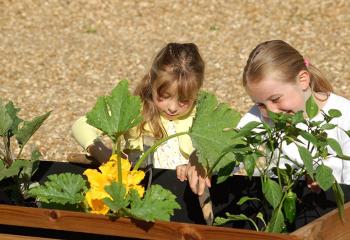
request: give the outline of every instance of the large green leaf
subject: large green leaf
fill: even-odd
[[[259,156],[254,152],[252,153],[246,154],[244,157],[244,165],[246,172],[247,170],[247,174],[250,178],[253,175],[256,164],[256,162]]]
[[[334,182],[332,186],[333,193],[336,200],[336,202],[338,210],[339,215],[343,222],[345,220],[344,217],[344,195],[343,191],[341,187],[338,183],[339,182],[335,181]]]
[[[23,120],[18,117],[17,114],[20,110],[20,108],[15,108],[15,107],[12,101],[9,101],[6,105],[6,107],[7,111],[10,116],[12,120],[12,125],[10,129],[10,137],[16,134],[18,130],[18,126]]]
[[[274,210],[271,219],[267,227],[267,231],[270,232],[274,232],[278,233],[282,232],[282,231],[284,227],[285,226],[283,212],[282,214],[281,208],[277,208],[275,209]]]
[[[29,161],[25,160],[15,160],[10,167],[6,168],[4,165],[3,161],[0,161],[0,181],[5,178],[13,177],[14,176],[18,175],[21,170],[22,169],[27,167],[31,164],[33,164]]]
[[[9,114],[5,105],[3,105],[1,98],[0,100],[0,136],[5,136],[11,128],[13,121],[10,114]]]
[[[87,189],[86,184],[86,180],[83,179],[81,175],[69,173],[63,173],[61,174],[57,174],[49,175],[47,180],[44,184],[37,187],[30,189],[28,193],[39,201],[47,203],[56,203],[64,205],[68,203],[71,204],[80,204],[84,199],[84,194]]]
[[[282,198],[283,192],[282,194],[282,189],[279,184],[275,181],[269,178],[267,178],[265,182],[262,183],[262,190],[264,195],[266,199],[271,205],[274,209],[276,209],[280,203]]]
[[[336,140],[332,138],[327,138],[326,140],[329,146],[335,151],[337,155],[341,155],[343,154],[342,149],[340,145],[337,140]]]
[[[28,141],[31,137],[39,128],[43,123],[49,116],[51,113],[51,111],[48,112],[40,116],[34,118],[33,120],[29,121],[24,121],[24,122],[23,126],[19,129],[16,135],[16,138],[20,146],[23,147]]]
[[[253,221],[252,219],[243,214],[236,214],[238,215],[226,213],[227,218],[220,217],[216,217],[214,221],[214,225],[223,225],[229,222],[234,221]]]
[[[112,184],[108,186],[105,187],[106,192],[112,197],[110,198],[104,198],[103,200],[104,202],[113,212],[118,213],[122,208],[126,208],[129,204],[128,194],[127,196],[126,194],[126,190],[124,185],[117,182],[112,182]]]
[[[317,105],[313,97],[314,96],[310,96],[307,100],[306,103],[306,109],[307,117],[308,115],[309,119],[311,119],[317,115],[318,111],[319,110]]]
[[[301,157],[304,163],[305,168],[307,172],[310,176],[311,178],[313,175],[313,171],[314,173],[313,166],[313,159],[311,154],[305,147],[298,145],[298,150]]]
[[[225,150],[241,140],[238,138],[234,138],[234,131],[224,131],[227,129],[231,129],[236,127],[240,119],[240,114],[230,108],[225,104],[218,104],[216,97],[214,95],[207,93],[201,93],[198,100],[197,112],[190,131],[190,136],[192,140],[194,148],[197,150],[198,161],[207,169],[213,169],[216,171],[230,163],[235,164],[235,158],[234,154],[230,152],[225,155]]]
[[[99,97],[96,104],[91,111],[86,114],[87,118],[87,123],[99,129],[106,134],[112,138],[112,140],[116,140],[120,136],[131,128],[137,125],[142,121],[141,110],[141,99],[137,96],[133,96],[129,93],[128,88],[128,84],[127,80],[122,80],[112,91],[111,96],[105,96]]]
[[[316,180],[321,188],[325,191],[327,191],[333,184],[335,180],[333,175],[332,173],[332,169],[327,166],[323,165],[321,165],[317,167],[316,172]]]
[[[136,190],[131,190],[130,199],[131,197],[131,208],[127,210],[130,216],[137,219],[147,221],[151,221],[160,220],[169,221],[172,214],[173,216],[174,209],[180,209],[180,205],[175,201],[176,197],[170,191],[165,189],[158,185],[152,185],[146,192],[142,200],[140,198]]]
[[[31,159],[29,160],[24,160],[28,162],[28,165],[25,166],[21,172],[20,177],[21,178],[26,181],[30,181],[31,177],[32,177],[39,167],[40,162],[39,158],[41,157],[41,153],[37,150],[33,150],[31,154]],[[16,161],[18,161],[17,159]]]

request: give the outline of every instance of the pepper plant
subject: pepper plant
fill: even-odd
[[[294,114],[278,113],[269,112],[269,122],[251,122],[240,129],[234,129],[242,143],[232,145],[229,151],[235,153],[237,159],[242,162],[249,178],[253,176],[254,172],[260,176],[262,185],[262,192],[265,198],[273,210],[272,215],[270,219],[262,230],[273,232],[280,232],[284,231],[286,224],[293,224],[296,216],[296,206],[297,196],[293,189],[298,181],[305,177],[317,182],[320,188],[325,191],[331,188],[334,192],[340,217],[343,218],[344,195],[340,186],[332,174],[332,169],[325,164],[325,159],[330,156],[329,148],[333,150],[338,158],[349,161],[350,157],[344,155],[338,142],[334,139],[327,137],[327,130],[338,127],[330,121],[341,116],[341,112],[335,109],[331,109],[327,113],[320,110],[324,120],[314,122],[313,118],[318,114],[319,110],[317,105],[311,96],[306,103],[306,119],[304,112],[300,111]],[[284,153],[283,148],[290,145],[294,145],[300,156],[292,158]],[[226,218],[216,218],[216,224],[221,224],[231,220],[237,220],[237,215],[231,215],[228,213]],[[259,214],[257,220],[261,219]]]

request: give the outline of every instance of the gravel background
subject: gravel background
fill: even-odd
[[[236,109],[243,113],[249,108],[251,102],[241,85],[242,70],[249,53],[259,42],[271,39],[282,39],[290,43],[328,76],[334,87],[337,94],[350,98],[350,67],[348,63],[350,59],[350,1],[322,1],[310,0],[279,1],[275,0],[265,1],[172,1],[164,0],[152,1],[58,0],[42,1],[26,0],[20,1],[0,0],[0,97],[5,101],[12,100],[16,106],[21,108],[20,116],[28,120],[49,110],[54,110],[46,123],[37,132],[26,147],[26,155],[36,144],[44,154],[43,159],[61,161],[67,160],[67,154],[81,152],[81,149],[71,136],[70,128],[73,122],[92,108],[98,96],[107,94],[120,79],[130,79],[131,89],[147,70],[155,53],[168,42],[193,42],[197,44],[207,65],[204,89],[215,92],[220,100],[228,102]]]

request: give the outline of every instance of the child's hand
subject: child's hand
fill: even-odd
[[[320,193],[321,189],[319,185],[316,181],[312,180],[312,178],[308,175],[306,175],[305,178],[307,183],[307,187],[313,192],[318,193]]]
[[[176,170],[177,178],[182,182],[187,180],[187,165],[189,164],[184,164],[182,165],[178,165],[176,168]]]
[[[209,177],[206,176],[206,171],[202,167],[197,161],[197,160],[194,153],[190,157],[190,162],[187,164],[180,165],[176,167],[176,171],[177,177],[181,182],[188,180],[189,180],[189,184],[191,189],[195,194],[202,195],[204,192],[206,186],[211,188],[211,183]]]

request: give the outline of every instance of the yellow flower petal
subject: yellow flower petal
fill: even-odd
[[[141,198],[143,197],[145,190],[143,186],[139,185],[134,185],[136,186],[132,186],[131,188],[137,190],[138,193]]]
[[[88,205],[91,209],[90,212],[96,214],[101,214],[105,215],[109,210],[108,206],[104,204],[103,200],[104,196],[102,199],[100,195],[98,199],[94,197],[96,196],[93,192],[89,191],[88,191],[85,196],[85,199]]]
[[[129,172],[128,176],[128,180],[127,184],[130,185],[136,185],[140,183],[144,178],[145,177],[145,173],[142,171],[137,171],[133,170]]]
[[[101,173],[96,170],[92,169],[86,169],[88,170],[84,171],[84,175],[86,175],[90,184],[90,187],[93,189],[100,189],[100,191],[104,191],[104,186],[109,185],[111,181],[107,178],[107,176],[101,174]]]

